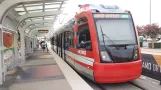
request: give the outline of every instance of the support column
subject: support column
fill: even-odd
[[[3,45],[2,40],[3,42],[2,38],[3,40],[2,34],[2,30],[0,25],[0,85],[4,84],[3,83],[3,54],[2,49],[3,51],[2,45],[3,47],[2,43]]]
[[[34,44],[33,42],[33,49],[37,48],[36,47],[36,40],[34,36],[33,40]]]
[[[20,30],[20,35],[21,47],[21,61],[24,62],[25,62],[25,37],[24,39],[25,36],[24,31]]]
[[[16,34],[18,33],[14,34],[14,42],[15,54],[15,60],[18,60],[18,34]]]
[[[34,38],[32,38],[32,47],[31,50],[32,48],[32,53],[34,53]]]
[[[34,49],[37,49],[38,47],[38,42],[35,36],[34,39]]]
[[[33,53],[34,51],[34,38],[32,37],[30,37],[30,44],[31,42],[30,47],[30,53]]]

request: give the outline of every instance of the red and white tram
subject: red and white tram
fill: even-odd
[[[131,14],[130,11],[123,10],[121,9],[117,6],[95,5],[91,4],[84,4],[86,5],[82,5],[81,4],[80,9],[82,11],[77,14],[64,25],[55,32],[51,40],[52,43],[54,47],[54,51],[59,55],[72,67],[81,74],[90,79],[98,83],[114,83],[130,81],[136,79],[141,76],[142,68],[142,62],[141,57],[140,48],[137,31]]]

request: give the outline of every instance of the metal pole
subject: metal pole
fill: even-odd
[[[151,0],[150,1],[150,25],[151,23]]]
[[[2,64],[3,60],[3,56],[2,49],[3,51],[2,46],[3,46],[2,43],[3,36],[2,35],[2,29],[0,24],[0,85],[4,84],[3,83],[3,70],[2,72],[3,68],[3,62]]]

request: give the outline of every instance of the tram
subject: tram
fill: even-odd
[[[142,70],[142,64],[140,47],[138,38],[138,34],[135,26],[131,12],[126,10],[123,10],[119,7],[115,5],[102,5],[86,4],[84,5],[80,5],[80,12],[76,14],[73,18],[68,21],[62,26],[54,32],[53,36],[51,39],[53,50],[64,60],[72,67],[78,72],[82,75],[88,78],[97,83],[117,83],[130,81],[139,78],[141,74]]]

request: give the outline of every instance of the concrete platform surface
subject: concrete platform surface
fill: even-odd
[[[161,49],[153,49],[145,48],[141,48],[141,53],[151,54],[160,55],[161,55]]]
[[[72,90],[72,89],[62,72],[58,65],[57,64],[50,53],[45,52],[45,53],[41,50],[36,50],[34,54],[31,57],[27,58],[26,63],[20,67],[18,67],[18,74],[16,78],[13,83],[9,86],[8,85],[8,90]]]
[[[67,63],[56,54],[53,50],[49,49],[50,52],[54,58],[56,62],[59,66],[67,80],[70,85],[72,89],[73,90],[92,90],[94,89],[90,86],[89,85],[89,84],[78,75]]]

